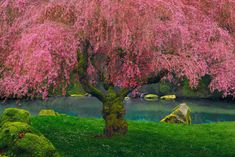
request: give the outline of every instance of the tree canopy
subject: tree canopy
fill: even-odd
[[[189,80],[191,87],[196,87],[200,79],[207,74],[211,76],[211,82],[209,86],[212,91],[217,90],[224,93],[224,96],[230,95],[235,96],[235,1],[233,0],[148,0],[54,0],[1,0],[0,6],[0,97],[15,97],[20,98],[24,96],[32,97],[39,95],[47,97],[49,89],[61,87],[66,88],[69,83],[71,71],[80,69],[78,73],[79,77],[86,80],[91,86],[101,81],[111,86],[126,88],[135,88],[147,83],[154,82],[154,78],[160,74],[164,74],[160,78],[176,83],[186,78]]]

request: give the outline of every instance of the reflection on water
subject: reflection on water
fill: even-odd
[[[130,99],[125,102],[127,111],[126,119],[132,120],[160,121],[163,117],[169,114],[175,106],[182,102],[186,102],[192,110],[192,115],[191,113],[193,123],[207,123],[225,121],[235,121],[235,102],[220,101],[204,100],[200,100],[180,99],[173,101],[156,101],[148,102],[141,99]],[[0,105],[0,114],[5,108],[14,107],[21,108],[29,110],[33,115],[37,115],[41,109],[53,109],[57,112],[62,113],[69,115],[83,117],[91,117],[102,118],[101,116],[102,104],[96,98],[90,97],[59,97],[55,98],[51,98],[47,101],[38,100],[30,101],[20,101],[21,106],[16,106],[14,101],[9,101],[4,105]]]

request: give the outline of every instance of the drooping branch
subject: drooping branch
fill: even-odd
[[[78,66],[77,68],[79,76],[79,80],[83,88],[86,92],[91,94],[97,98],[101,101],[105,101],[104,100],[105,97],[103,93],[88,81],[87,71],[88,65],[88,53],[90,46],[89,40],[88,42],[87,40],[82,43],[82,52],[78,51],[77,54]]]

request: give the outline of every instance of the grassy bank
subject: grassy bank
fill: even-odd
[[[96,119],[83,119],[69,116],[67,117],[32,117],[32,125],[43,133],[46,137],[50,139],[60,152],[62,157],[235,157],[235,122],[186,126],[180,125],[172,125],[150,122],[141,122],[129,121],[129,132],[126,136],[110,138],[96,138],[95,135],[101,134],[103,126],[103,121]]]

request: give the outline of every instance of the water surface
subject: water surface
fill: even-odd
[[[142,99],[131,99],[126,101],[125,102],[127,112],[126,119],[132,120],[151,121],[159,122],[162,118],[170,113],[174,107],[180,103],[185,102],[189,105],[192,110],[192,115],[191,113],[193,123],[207,123],[227,121],[235,121],[235,102],[222,100],[224,101],[202,100],[178,99],[174,101],[165,101],[161,100],[155,101],[146,101]],[[30,111],[32,115],[37,115],[41,109],[53,109],[57,112],[73,116],[102,118],[101,113],[102,108],[102,104],[96,98],[92,97],[54,97],[56,98],[51,98],[47,101],[40,100],[28,101],[25,100],[20,102],[21,106],[17,106],[14,100],[7,101],[6,105],[0,105],[0,114],[5,108],[14,107],[25,109]]]

